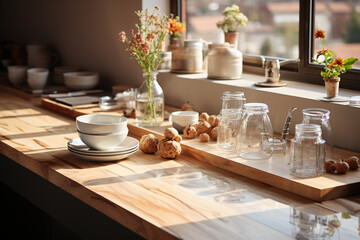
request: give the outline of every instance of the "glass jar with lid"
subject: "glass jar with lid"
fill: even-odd
[[[303,119],[302,123],[307,124],[317,124],[321,126],[322,136],[326,143],[326,157],[325,155],[326,160],[334,159],[334,138],[332,130],[330,123],[330,111],[326,109],[316,108],[307,108],[302,110],[303,115]]]
[[[295,138],[291,140],[290,151],[290,170],[291,174],[301,177],[313,177],[323,175],[325,172],[324,163],[325,165],[325,142],[322,138],[322,133],[321,126],[317,124],[297,124],[295,127]]]
[[[236,149],[237,155],[245,159],[265,159],[271,157],[272,153],[272,148],[264,147],[264,142],[270,142],[269,139],[273,137],[273,131],[270,119],[268,115],[269,110],[267,105],[263,103],[245,103],[243,110],[243,115],[241,121],[236,139]]]
[[[242,110],[242,108],[246,100],[243,92],[235,91],[225,91],[221,97],[222,101],[222,109],[220,113],[220,120],[218,128],[217,146],[221,148],[228,149],[234,149],[236,140],[236,136],[240,122]]]

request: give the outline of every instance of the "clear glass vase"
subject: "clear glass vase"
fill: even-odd
[[[136,97],[136,123],[141,126],[157,126],[161,124],[164,120],[164,95],[162,89],[157,81],[157,76],[158,72],[152,72],[148,73],[143,73],[143,77],[144,81],[138,90]]]

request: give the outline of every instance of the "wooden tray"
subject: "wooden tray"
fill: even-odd
[[[360,170],[356,171],[350,171],[344,175],[326,174],[320,177],[303,179],[290,175],[286,157],[282,155],[273,155],[270,159],[264,160],[246,160],[236,156],[235,152],[217,148],[216,142],[205,143],[201,143],[196,139],[183,139],[182,144],[182,154],[218,167],[284,190],[316,201],[328,200],[358,194],[360,193]],[[99,108],[74,109],[47,99],[43,99],[41,104],[45,107],[69,116],[74,117],[95,112],[99,112]],[[149,128],[143,128],[136,125],[134,119],[129,119],[128,125],[130,133],[139,137],[144,134],[151,133],[162,139],[164,129],[171,125],[166,121],[162,126]],[[336,158],[346,158],[354,155],[360,157],[360,154],[341,149],[335,149],[335,154]],[[118,111],[113,113],[120,114]]]

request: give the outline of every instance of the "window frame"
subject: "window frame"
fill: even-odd
[[[282,78],[286,78],[287,80],[296,81],[320,85],[323,85],[323,81],[320,73],[323,67],[316,64],[311,63],[313,46],[314,40],[313,36],[314,30],[314,24],[313,26],[315,15],[315,0],[299,0],[299,63],[290,63],[281,67],[281,74]],[[243,66],[244,72],[257,74],[261,75],[265,73],[262,67],[262,61],[259,55],[243,54]],[[341,80],[340,87],[355,90],[360,90],[360,69],[356,70],[352,69],[341,75]],[[182,11],[186,8],[186,0],[170,0],[170,10],[174,15],[179,16],[181,21],[186,21],[186,11]],[[266,57],[268,58],[279,59],[280,61],[285,59],[273,57]]]

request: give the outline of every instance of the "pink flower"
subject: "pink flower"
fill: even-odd
[[[126,35],[127,34],[123,31],[119,33],[119,39],[121,42],[125,42],[127,40]]]
[[[147,39],[150,41],[154,40],[155,36],[155,35],[151,33],[147,35]]]

